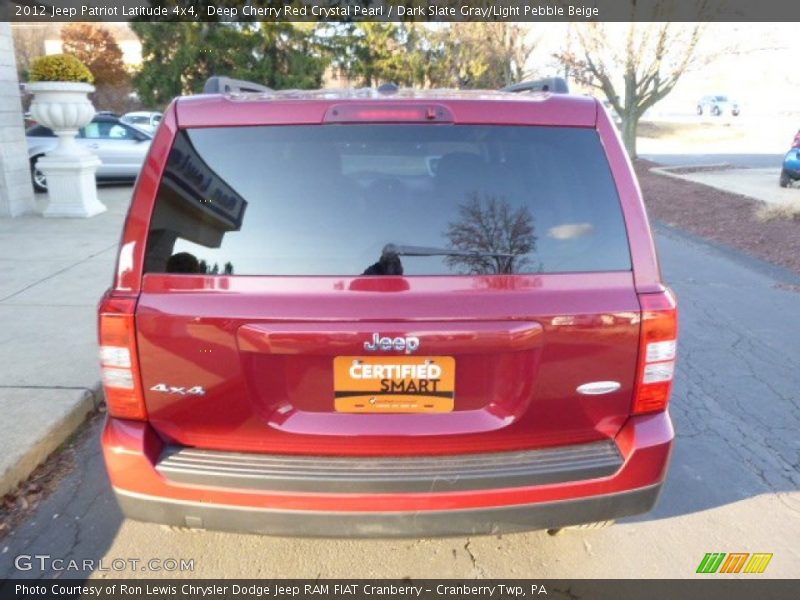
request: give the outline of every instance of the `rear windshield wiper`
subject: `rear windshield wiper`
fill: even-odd
[[[491,258],[497,257],[508,258],[519,256],[517,253],[509,253],[485,251],[473,250],[461,250],[442,248],[395,244],[391,243],[385,245],[382,251],[382,259],[390,258],[396,256],[443,256]]]
[[[459,257],[455,260],[464,259],[464,262],[479,261],[483,259],[502,259],[496,262],[505,263],[496,265],[495,270],[490,272],[507,273],[512,272],[513,259],[521,254],[511,253],[471,250],[461,250],[421,246],[404,245],[389,243],[384,246],[379,261],[368,267],[362,274],[367,275],[402,275],[404,271],[400,256],[408,256],[427,257],[434,256]]]

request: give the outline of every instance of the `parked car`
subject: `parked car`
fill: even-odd
[[[122,121],[129,124],[146,131],[150,133],[154,133],[162,118],[162,113],[158,112],[152,112],[138,111],[126,113],[122,117]]]
[[[103,163],[97,168],[96,176],[98,181],[132,181],[138,176],[152,139],[151,135],[124,123],[115,117],[96,115],[89,124],[80,130],[76,139],[77,143],[97,155]],[[47,187],[45,175],[36,167],[36,161],[47,152],[56,147],[58,140],[54,132],[40,123],[27,129],[26,136],[33,186],[38,191],[46,191]]]
[[[795,135],[788,152],[784,155],[780,178],[777,180],[781,187],[788,187],[796,181],[800,180],[800,129]]]
[[[779,182],[780,186],[785,188],[793,184],[793,182],[800,180],[800,148],[792,148],[784,157]]]
[[[720,116],[724,114],[729,114],[733,116],[738,116],[740,112],[739,104],[725,95],[712,95],[710,96],[705,96],[698,101],[696,111],[698,115],[709,114],[713,116]]]
[[[99,303],[100,362],[108,414],[102,437],[105,462],[118,501],[127,517],[179,526],[290,535],[363,536],[474,534],[599,523],[651,510],[665,479],[674,435],[668,409],[676,358],[677,316],[675,298],[663,282],[637,180],[610,115],[593,98],[547,93],[400,91],[367,95],[326,91],[241,93],[233,103],[225,93],[178,98],[167,108],[142,171],[123,230],[115,281]]]
[[[789,187],[795,181],[800,180],[800,131],[798,131],[793,140],[790,149],[784,157],[779,183],[781,187]]]

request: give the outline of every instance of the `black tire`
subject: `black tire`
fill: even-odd
[[[714,116],[720,116],[721,114],[721,110],[718,106],[714,106],[713,108],[712,106],[711,114]]]
[[[46,180],[43,173],[36,168],[35,163],[42,156],[37,156],[30,159],[31,178],[34,191],[42,193],[47,192],[47,187]]]
[[[783,169],[780,176],[779,183],[780,187],[786,188],[790,186],[792,182],[792,180],[788,173]]]
[[[698,105],[696,109],[696,112],[698,116],[702,116],[703,114],[703,107],[700,105]]]

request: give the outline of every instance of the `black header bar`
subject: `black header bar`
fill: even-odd
[[[244,23],[262,21],[306,21],[313,22],[404,21],[427,22],[470,21],[539,22],[581,22],[594,21],[617,22],[795,22],[800,20],[800,3],[793,0],[448,0],[118,0],[3,0],[0,4],[0,20],[16,22],[93,21],[227,21]]]
[[[200,580],[175,579],[147,580],[118,579],[94,580],[53,579],[49,580],[0,580],[0,600],[26,600],[90,598],[101,600],[198,600],[266,600],[506,600],[519,598],[557,600],[575,599],[602,600],[787,600],[797,598],[796,581],[760,579],[758,575],[731,579],[718,577],[713,574],[685,580],[660,580],[654,579],[618,580],[488,579],[484,580],[466,579],[400,579],[238,580],[234,579]]]

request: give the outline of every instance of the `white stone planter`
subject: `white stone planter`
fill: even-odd
[[[90,217],[103,212],[107,209],[97,198],[95,173],[100,161],[96,156],[75,142],[75,138],[80,128],[88,124],[95,114],[95,110],[87,95],[96,88],[90,84],[70,82],[34,82],[27,85],[27,90],[34,94],[31,112],[36,121],[53,130],[59,139],[58,146],[37,161],[37,167],[46,175],[49,203],[43,214],[47,217]]]

